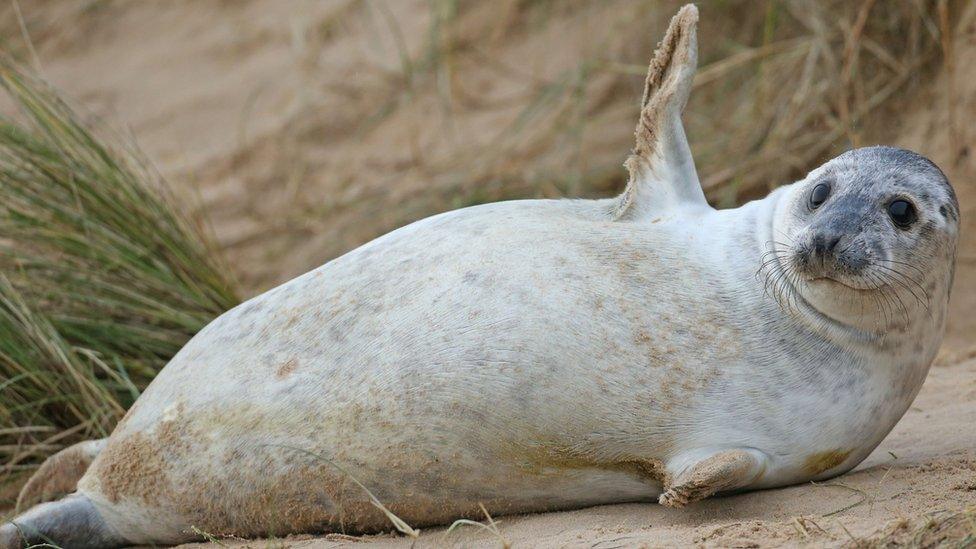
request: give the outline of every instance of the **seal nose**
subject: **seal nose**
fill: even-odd
[[[810,239],[803,259],[808,267],[820,270],[824,269],[833,270],[839,268],[854,274],[864,268],[869,262],[864,242],[858,240],[858,236],[851,234],[839,229],[833,230],[829,229],[817,231]]]
[[[820,232],[813,237],[812,244],[813,251],[818,255],[822,257],[831,254],[833,254],[838,244],[841,240],[843,235],[835,233],[831,234],[825,234],[824,232]]]

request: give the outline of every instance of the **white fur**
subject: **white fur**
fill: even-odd
[[[435,497],[509,501],[512,510],[529,511],[656,498],[662,487],[648,478],[606,467],[619,462],[661,460],[676,474],[701,457],[728,448],[753,448],[766,455],[765,472],[750,487],[767,487],[812,480],[801,468],[811,454],[838,449],[853,451],[843,465],[816,477],[830,476],[854,467],[881,441],[913,400],[939,344],[944,323],[946,287],[940,285],[931,318],[916,313],[902,337],[921,346],[917,352],[851,336],[842,326],[825,326],[817,315],[781,308],[756,276],[764,247],[775,230],[777,207],[790,197],[791,186],[736,210],[694,210],[657,223],[611,223],[607,201],[517,201],[480,206],[439,215],[397,230],[226,313],[195,337],[160,374],[140,399],[136,413],[111,438],[152,431],[178,408],[185,417],[204,417],[219,409],[261,415],[258,431],[244,424],[216,425],[204,452],[171,466],[175,477],[237,464],[225,461],[232,449],[282,445],[323,453],[388,503],[416,491],[437,489]],[[537,455],[574,455],[593,464],[590,468],[537,467]],[[109,511],[105,518],[121,532],[152,530],[164,520],[130,522]],[[296,370],[279,380],[275,369],[288,360],[297,360]],[[422,472],[425,483],[405,481]],[[424,470],[404,470],[404,464],[415,464]],[[96,487],[86,493],[100,503]]]

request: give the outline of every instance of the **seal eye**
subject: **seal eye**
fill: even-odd
[[[809,206],[812,211],[818,208],[826,201],[830,194],[831,189],[829,185],[825,183],[820,183],[813,188],[809,198]]]
[[[917,218],[916,210],[912,204],[905,200],[899,199],[891,202],[888,207],[888,212],[893,222],[900,228],[906,228],[913,224]]]

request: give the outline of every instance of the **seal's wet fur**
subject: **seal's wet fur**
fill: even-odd
[[[530,200],[488,204],[434,216],[390,233],[225,313],[194,337],[159,374],[101,448],[72,496],[33,508],[0,529],[0,548],[47,539],[72,547],[178,543],[196,537],[191,526],[210,533],[252,536],[328,531],[373,532],[392,528],[365,490],[414,527],[443,523],[466,516],[545,511],[616,502],[657,500],[678,507],[719,492],[778,486],[831,477],[853,468],[883,439],[915,398],[942,338],[958,228],[958,204],[942,172],[917,154],[890,148],[861,149],[847,153],[765,198],[732,210],[713,210],[704,199],[679,118],[694,74],[696,9],[688,5],[676,16],[650,71],[626,193],[613,201]],[[851,222],[871,276],[822,268],[814,278],[795,265],[803,242],[821,224]],[[914,202],[920,217],[912,229],[894,229],[883,208],[895,195]],[[815,212],[806,207],[811,187],[830,177],[836,198]],[[897,272],[882,276],[881,261]]]

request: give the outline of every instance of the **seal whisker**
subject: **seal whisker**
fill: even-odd
[[[790,273],[791,266],[789,265],[782,266],[775,280],[777,293],[777,299],[789,314],[795,313],[793,302],[793,288],[792,279]]]
[[[779,235],[788,240],[791,241],[791,246],[794,240],[795,242],[795,237],[792,236],[783,232],[783,231],[778,229],[774,229],[774,232],[778,233]]]
[[[929,292],[918,279],[897,269],[884,265],[876,265],[881,268],[882,268],[886,271],[891,273],[907,283],[911,284],[918,289],[925,298],[924,301],[925,308],[928,309],[931,302],[931,296]]]
[[[858,300],[859,304],[859,318],[863,319],[865,315],[865,300],[861,299],[862,300]]]
[[[897,310],[901,312],[902,319],[906,325],[910,323],[910,315],[909,311],[896,287],[889,284],[884,284],[881,291],[890,304],[893,313]]]
[[[884,270],[884,274],[892,281],[900,285],[914,297],[917,302],[927,310],[929,309],[929,297],[923,286],[913,279],[901,272],[881,264],[875,264],[874,266]],[[908,282],[912,283],[920,289],[925,297],[924,301],[916,291]]]
[[[791,247],[776,241],[769,241],[763,246],[766,250],[760,257],[761,263],[756,273],[756,277],[763,280],[763,292],[765,296],[773,298],[781,309],[785,311],[791,311],[790,298],[792,293],[788,276],[788,266],[784,266],[783,260],[788,258],[791,252]],[[786,250],[777,249],[775,245],[784,246]]]
[[[906,285],[900,280],[889,273],[882,271],[877,273],[878,277],[887,282],[891,292],[898,301],[904,311],[906,324],[910,321],[910,315],[902,299],[901,293],[895,286],[891,284],[893,282],[906,289],[925,310],[927,316],[931,318],[932,314],[927,303],[919,299],[917,295],[912,291],[911,287]]]
[[[914,270],[914,271],[919,278],[925,278],[927,273],[916,265],[911,265],[903,262],[887,259],[880,259],[881,262],[890,265],[894,265],[898,267],[906,267]],[[914,282],[918,283],[914,276],[911,276],[906,273],[902,273],[901,271],[897,271],[910,279]]]
[[[782,309],[782,304],[780,301],[779,296],[777,279],[781,272],[782,271],[773,271],[775,272],[764,271],[764,296],[772,297]]]
[[[837,252],[835,253],[839,256],[847,252],[854,244],[855,243],[853,239],[851,239],[846,246]]]
[[[767,292],[767,296],[770,288],[772,289],[772,297],[785,312],[788,308],[784,300],[784,294],[785,290],[783,286],[782,281],[786,274],[785,268],[780,265],[780,268],[769,274],[767,274],[765,288]]]
[[[872,277],[877,285],[877,295],[883,300],[886,305],[892,322],[895,320],[896,312],[896,307],[894,302],[887,290],[887,288],[883,281],[879,280],[876,274],[872,274]]]
[[[775,264],[784,259],[784,256],[779,255],[775,255],[770,258],[763,261],[760,266],[758,271],[761,271]]]
[[[797,286],[802,283],[801,277],[795,266],[796,265],[789,264],[786,270],[786,278],[788,294],[788,298],[792,304],[792,309],[796,314],[800,313],[800,300],[797,289]]]
[[[912,269],[917,272],[919,276],[923,277],[927,274],[925,270],[917,265],[901,261],[890,259],[878,259],[881,261],[888,263],[906,267]]]
[[[877,310],[881,312],[884,321],[883,326],[884,329],[887,329],[890,324],[890,320],[886,303],[882,298],[882,292],[878,291],[870,292],[869,294],[875,302],[877,306]]]
[[[771,250],[763,253],[760,257],[765,258],[770,256],[774,259],[782,259],[788,257],[790,252],[781,250]]]
[[[871,273],[871,278],[879,283],[878,290],[882,296],[889,304],[893,314],[896,305],[900,308],[906,324],[909,323],[909,312],[896,288],[890,284],[890,281],[883,277],[881,273]]]

